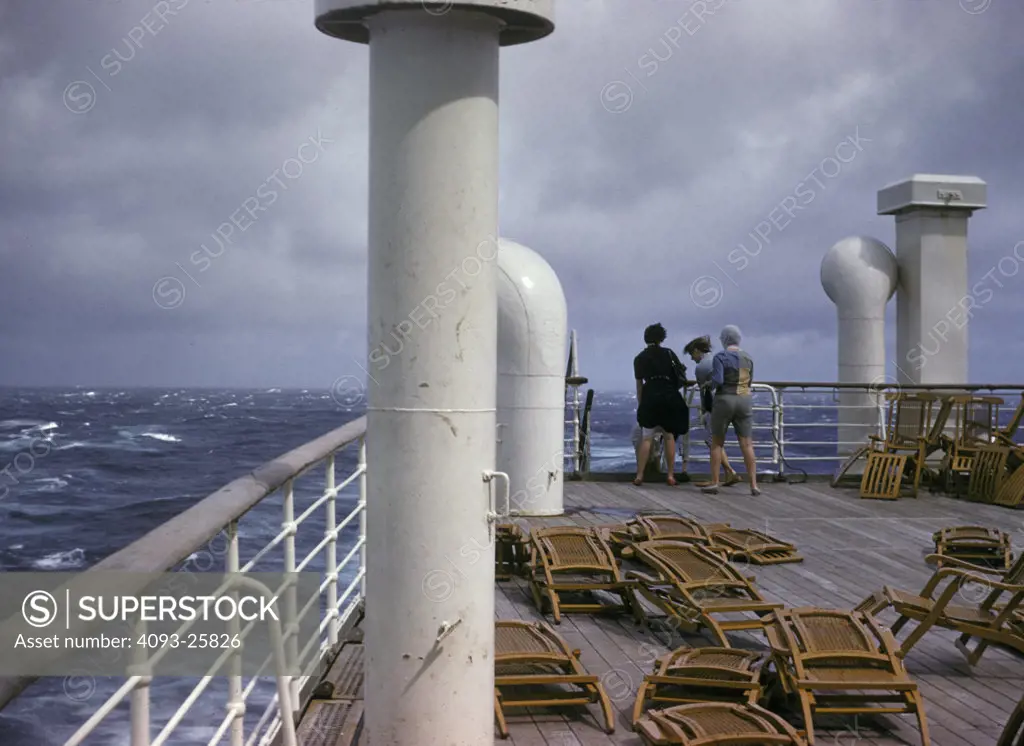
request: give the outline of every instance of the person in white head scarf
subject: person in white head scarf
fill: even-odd
[[[752,437],[753,414],[751,390],[753,375],[753,360],[739,347],[742,337],[739,327],[726,325],[719,336],[723,349],[714,356],[712,370],[712,382],[715,389],[711,423],[712,431],[711,474],[712,482],[701,490],[707,494],[717,494],[719,486],[719,470],[723,459],[725,439],[729,426],[733,426],[739,441],[750,483],[750,489],[753,496],[760,495],[756,474],[756,462]]]

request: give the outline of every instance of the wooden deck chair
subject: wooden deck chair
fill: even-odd
[[[520,526],[513,523],[497,524],[495,531],[495,576],[497,581],[508,580],[515,576],[521,575],[527,566],[527,541]]]
[[[684,629],[695,632],[706,627],[721,647],[730,647],[726,631],[760,629],[762,616],[782,607],[781,603],[772,603],[765,600],[749,579],[740,574],[738,570],[720,557],[699,545],[667,540],[643,542],[635,545],[635,558],[653,571],[655,575],[632,571],[626,574],[627,579],[638,581],[637,591]]]
[[[703,703],[681,705],[661,710],[651,710],[638,721],[634,729],[647,746],[722,746],[728,745],[764,746],[773,745],[806,746],[806,742],[793,727],[779,716],[757,705],[707,702]]]
[[[948,629],[960,634],[956,644],[970,665],[976,664],[990,644],[1000,644],[1024,653],[1024,552],[1007,571],[992,569],[947,557],[941,558],[942,564],[918,595],[888,586],[859,604],[856,610],[875,615],[891,606],[900,618],[890,627],[894,636],[910,621],[917,621],[917,626],[903,641],[897,655],[903,659],[932,626]],[[953,604],[953,599],[959,594],[961,599],[969,601],[972,594],[962,593],[969,582],[992,589],[978,602],[970,605]],[[967,647],[972,638],[978,638],[974,648]],[[927,560],[938,562],[940,558],[931,554]]]
[[[815,743],[813,718],[818,714],[916,714],[923,746],[930,744],[923,702],[917,684],[911,680],[896,652],[896,643],[892,635],[868,614],[845,611],[798,607],[777,612],[766,620],[766,634],[772,649],[772,658],[783,691],[799,700],[809,745]]]
[[[972,501],[1004,505],[1010,507],[1016,507],[1024,498],[1024,468],[1021,464],[1024,459],[1024,449],[1016,447],[1011,448],[1001,445],[979,445],[974,452],[974,457],[969,467],[967,498]],[[1011,462],[1016,464],[1015,468],[1010,466]],[[1010,456],[1017,456],[1012,461]]]
[[[674,540],[698,543],[704,545],[710,545],[709,529],[728,527],[728,524],[712,524],[705,526],[693,519],[676,514],[659,512],[647,514],[639,513],[621,527],[601,527],[615,555],[628,558],[632,556],[632,544],[640,542],[654,540]]]
[[[709,550],[722,549],[729,561],[740,561],[758,565],[765,565],[802,562],[803,558],[797,552],[795,545],[780,540],[765,533],[751,529],[737,529],[726,526],[709,528],[710,543]]]
[[[958,526],[942,529],[934,533],[935,553],[929,556],[936,558],[936,564],[941,567],[945,559],[950,558],[973,564],[979,564],[1004,570],[1009,568],[1013,559],[1009,534],[997,529],[979,526]]]
[[[945,454],[941,468],[944,492],[958,496],[964,495],[968,487],[970,474],[979,447],[992,444],[998,421],[998,407],[1005,402],[998,397],[965,394],[952,397],[956,412],[954,431],[952,437],[947,437],[944,446]]]
[[[1008,720],[996,746],[1024,746],[1024,698],[1022,698]]]
[[[873,434],[868,436],[868,442],[852,455],[842,464],[830,483],[833,488],[839,486],[855,464],[862,459],[868,460],[860,477],[861,496],[867,498],[897,499],[904,488],[909,491],[909,496],[916,496],[928,457],[943,447],[942,435],[954,404],[949,397],[941,398],[931,393],[889,393],[885,394],[888,404],[884,437]],[[914,478],[904,485],[904,475],[911,473]]]
[[[866,499],[897,499],[902,495],[916,497],[927,469],[927,460],[932,454],[944,449],[944,433],[954,405],[953,397],[938,397],[932,394],[918,393],[914,394],[894,394],[886,437],[869,436],[872,445],[861,481],[860,496]]]
[[[1024,395],[1022,395],[1016,410],[1005,428],[995,430],[994,434],[996,442],[1008,447],[1018,447],[1021,445],[1016,442],[1016,436],[1021,424],[1024,419]]]
[[[568,526],[532,529],[530,537],[531,555],[530,587],[536,605],[541,614],[545,613],[545,600],[550,605],[555,624],[560,624],[562,613],[582,612],[587,613],[627,611],[632,612],[638,623],[643,619],[641,609],[633,595],[633,584],[623,580],[616,560],[608,544],[595,528]],[[564,593],[592,593],[596,591],[605,591],[620,596],[621,604],[608,606],[595,599],[588,602],[566,602],[560,595]]]
[[[875,451],[886,452],[885,445],[890,445],[894,447],[916,443],[918,437],[923,435],[927,429],[928,414],[936,396],[929,394],[915,394],[899,392],[885,392],[886,408],[884,437],[874,434],[869,434],[866,443],[853,453],[842,463],[831,481],[831,487],[839,487],[852,467]]]
[[[653,702],[668,702],[676,704],[716,701],[757,704],[762,694],[761,675],[765,659],[763,654],[739,649],[714,647],[696,648],[684,646],[654,661],[654,673],[646,675],[637,692],[632,721],[635,726],[647,705]]]
[[[514,620],[498,620],[495,626],[495,715],[501,738],[510,736],[504,710],[513,707],[550,707],[583,706],[598,702],[602,710],[605,731],[610,734],[615,730],[613,708],[598,676],[589,674],[579,660],[581,651],[570,649],[564,639],[545,623]]]

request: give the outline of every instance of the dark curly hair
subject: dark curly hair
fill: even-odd
[[[663,326],[659,323],[655,323],[646,327],[644,331],[644,342],[647,344],[660,344],[666,340],[667,333]]]
[[[684,354],[690,355],[693,352],[699,352],[704,354],[708,354],[712,351],[712,347],[709,334],[704,336],[695,338],[686,344],[683,350]]]

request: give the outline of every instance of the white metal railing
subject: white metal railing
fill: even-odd
[[[783,427],[781,399],[777,390],[772,385],[755,383],[752,387],[754,422],[752,426],[755,456],[756,463],[770,465],[769,473],[774,472],[782,473],[782,462],[783,454],[782,443]],[[677,448],[682,455],[685,463],[710,462],[710,454],[704,444],[700,441],[696,457],[694,453],[694,443],[689,434],[694,430],[701,427],[699,413],[699,400],[697,389],[693,386],[685,393],[691,415],[691,430],[681,439],[682,443]],[[770,412],[770,422],[766,424],[757,422],[759,412]],[[738,442],[734,439],[726,438],[726,449],[734,448],[738,449]],[[757,436],[759,432],[769,434],[767,438]],[[762,394],[767,396],[768,403],[763,403],[765,398]]]
[[[270,629],[274,650],[247,683],[242,675],[241,653],[229,647],[208,669],[154,736],[151,709],[151,677],[129,665],[124,679],[65,742],[65,746],[108,742],[97,730],[113,715],[124,725],[126,702],[131,746],[161,746],[170,742],[180,726],[211,728],[213,733],[202,741],[212,746],[226,741],[231,746],[267,746],[273,742],[296,746],[295,723],[304,691],[317,681],[313,678],[339,646],[341,630],[354,619],[365,596],[366,498],[365,416],[275,459],[205,498],[196,505],[90,569],[96,571],[120,569],[143,573],[177,569],[187,572],[198,552],[211,556],[211,562],[199,572],[244,573],[260,569],[260,563],[278,565],[273,570],[287,573],[322,572],[319,594],[298,609],[296,587],[287,584],[284,591],[285,611],[291,623],[283,630]],[[228,678],[221,718],[212,724],[205,715],[192,722],[188,718],[198,702],[208,709],[216,676]],[[0,709],[33,684],[32,678],[0,679]],[[299,480],[319,466],[324,470],[324,486],[310,491],[307,504],[301,498]],[[319,616],[316,636],[300,641],[300,621],[311,612]],[[210,547],[223,534],[226,538],[222,567],[217,569]],[[268,701],[261,711],[250,713],[248,705],[257,691]],[[262,527],[276,510],[280,516],[277,528],[269,538]],[[351,472],[338,482],[336,469],[344,459],[355,462]],[[344,542],[345,556],[338,559],[339,541],[348,528],[353,540]],[[256,622],[229,632],[243,640]],[[339,496],[352,504],[344,516],[338,519]],[[245,535],[257,538],[257,544],[242,546]],[[191,734],[178,743],[198,743]],[[149,665],[158,663],[159,653],[148,660]],[[288,670],[303,672],[298,676],[285,675]],[[242,583],[259,585],[244,577]],[[272,505],[280,495],[280,506]]]
[[[901,387],[895,384],[877,385],[842,384],[835,382],[767,382],[753,384],[754,436],[755,457],[758,463],[766,466],[765,471],[783,476],[788,469],[829,475],[853,451],[868,442],[869,434],[885,438],[887,409],[885,394],[894,391],[927,392],[935,394],[974,393],[1001,397],[1005,403],[999,410],[999,425],[1004,427],[1008,423],[1024,390],[1024,386],[1009,384],[928,385]],[[697,391],[691,387],[686,393],[691,415],[691,431],[677,440],[677,450],[686,463],[710,463],[710,452],[695,431],[701,428]],[[725,446],[731,460],[740,456],[738,444],[731,432]],[[842,394],[868,395],[869,404],[844,403]],[[839,426],[839,414],[845,410],[861,410],[862,414]],[[662,453],[662,469],[666,464]],[[589,436],[584,443],[589,446]]]
[[[999,410],[998,424],[1003,427],[1010,418],[1023,391],[1024,386],[1008,384],[965,384],[901,386],[894,383],[882,385],[841,384],[833,382],[776,382],[771,384],[778,390],[781,416],[779,439],[785,463],[825,464],[829,472],[852,451],[867,442],[869,435],[886,436],[887,405],[884,394],[899,391],[932,393],[940,396],[956,393],[971,393],[1001,397],[1005,403]],[[844,431],[837,428],[839,410],[865,410],[863,416],[854,419],[862,423],[844,423],[845,433],[856,435],[851,439],[839,439]],[[874,402],[868,405],[843,404],[843,393],[859,395],[870,394]],[[832,430],[836,435],[833,439],[814,437],[816,433]],[[802,432],[801,436],[786,433]]]
[[[576,333],[573,329],[570,333],[568,360],[566,372],[565,399],[566,416],[565,421],[567,432],[564,437],[564,463],[563,468],[566,475],[575,477],[589,470],[589,416],[584,426],[580,395],[580,386],[587,381],[579,375],[578,349]]]

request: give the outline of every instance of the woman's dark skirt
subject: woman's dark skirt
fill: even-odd
[[[660,427],[674,436],[686,434],[689,429],[689,408],[680,391],[667,391],[643,392],[637,414],[637,422],[642,428],[651,429]]]

